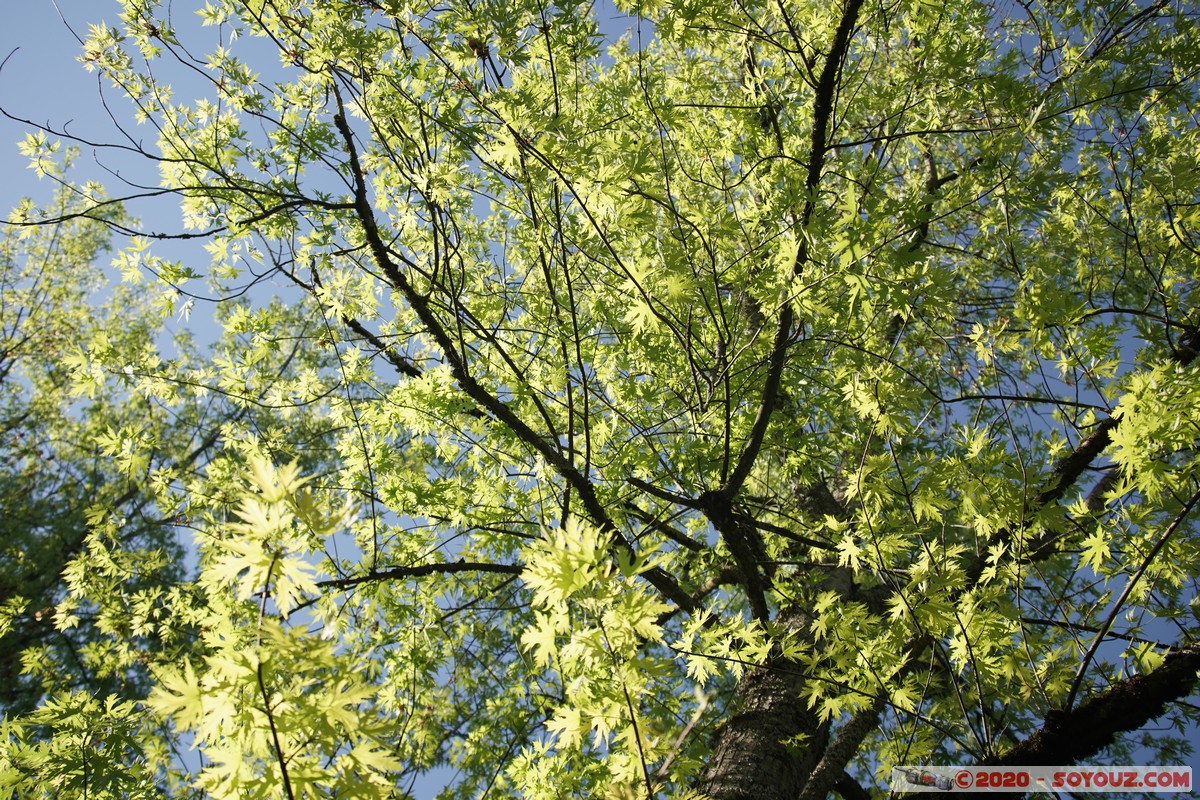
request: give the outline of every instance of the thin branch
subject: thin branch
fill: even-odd
[[[523,564],[500,564],[488,562],[469,562],[462,560],[455,562],[435,563],[411,566],[398,566],[372,571],[364,575],[319,581],[315,585],[320,588],[345,589],[352,588],[367,583],[440,574],[451,574],[463,572],[471,572],[518,575],[525,569]]]
[[[813,539],[780,526],[744,515],[740,515],[748,524],[758,529],[776,534],[796,543],[827,551],[837,551],[837,546],[828,543]]]
[[[284,790],[288,800],[294,800],[294,795],[273,712],[271,707],[269,695],[266,688],[263,672],[263,665],[260,659],[256,667],[257,681],[264,704],[264,711],[268,721],[272,737],[273,747],[280,767]]]
[[[645,524],[648,528],[657,532],[672,541],[693,552],[701,552],[705,550],[706,546],[669,525],[655,518],[631,501],[626,501],[623,506],[636,518]]]
[[[656,486],[635,476],[626,477],[626,482],[638,489],[659,499],[671,503],[681,505],[690,508],[698,509],[697,501],[691,498],[674,493]]]

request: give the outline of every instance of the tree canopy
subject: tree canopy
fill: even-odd
[[[1200,169],[1200,29],[1191,3],[1093,0],[1072,3],[621,0],[612,8],[563,0],[209,0],[201,11],[154,0],[123,0],[83,41],[80,63],[101,76],[115,129],[42,126],[23,145],[33,167],[62,186],[54,205],[14,210],[4,244],[2,457],[0,495],[11,531],[0,564],[7,691],[0,740],[0,788],[16,797],[409,797],[420,777],[442,767],[442,797],[800,798],[881,796],[895,764],[1178,763],[1196,723],[1200,477]],[[170,319],[214,299],[220,332],[211,348],[164,338]],[[113,176],[107,188],[71,183],[63,144],[89,149]],[[103,289],[93,263],[111,233],[123,284]],[[180,209],[178,229],[142,225],[130,216],[149,204]],[[169,242],[198,243],[179,261],[157,254]]]

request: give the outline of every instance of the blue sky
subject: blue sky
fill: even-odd
[[[117,3],[92,0],[34,0],[26,3],[10,3],[5,10],[4,23],[0,28],[0,59],[8,58],[0,75],[0,104],[8,113],[42,123],[48,122],[56,127],[68,125],[71,130],[83,133],[89,119],[94,120],[104,113],[98,97],[96,75],[86,71],[76,58],[81,51],[78,41],[64,22],[63,17],[81,38],[86,35],[88,24],[105,16],[114,21],[119,17]],[[24,137],[24,125],[3,119],[0,123],[0,165],[4,178],[2,197],[7,210],[22,196],[44,197],[51,188],[29,171],[15,144]]]
[[[134,124],[131,106],[121,93],[101,83],[97,72],[89,72],[79,60],[90,25],[105,22],[113,27],[120,24],[120,4],[115,0],[34,0],[20,5],[13,2],[0,29],[0,59],[8,57],[0,76],[0,106],[9,114],[89,141],[122,143],[123,132],[134,138],[149,152],[155,152],[155,132],[151,126]],[[70,176],[76,181],[97,180],[114,196],[132,192],[120,177],[131,177],[141,185],[157,183],[157,167],[146,160],[83,146]],[[53,188],[30,170],[17,148],[29,127],[10,119],[0,119],[0,168],[5,179],[0,194],[6,212],[20,197],[48,198]],[[175,203],[157,198],[147,202],[127,204],[126,210],[141,220],[145,229],[179,232],[180,214]],[[207,258],[199,244],[191,243],[186,249],[174,244],[155,248],[157,255],[168,258]],[[194,12],[201,3],[187,0],[171,10],[173,24],[180,28],[200,21]]]

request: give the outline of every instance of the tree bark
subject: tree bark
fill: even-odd
[[[795,800],[824,751],[828,729],[800,696],[806,679],[794,663],[780,660],[749,672],[739,684],[731,713],[716,733],[711,758],[697,787],[699,791],[713,800]]]
[[[1047,713],[1043,727],[999,757],[985,763],[994,766],[1023,765],[1055,766],[1075,764],[1094,755],[1113,743],[1118,733],[1138,729],[1165,713],[1168,703],[1189,696],[1197,685],[1200,666],[1200,647],[1194,646],[1168,654],[1159,668],[1143,675],[1136,675],[1114,683],[1111,687],[1069,711]]]

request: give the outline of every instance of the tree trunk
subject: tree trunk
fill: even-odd
[[[792,662],[780,661],[747,673],[738,686],[730,716],[716,732],[711,758],[696,788],[713,800],[795,800],[821,757],[828,735],[828,725],[819,722],[816,714],[801,697],[805,677]]]

